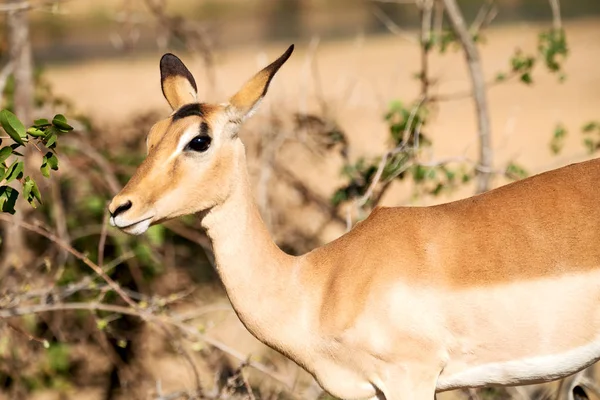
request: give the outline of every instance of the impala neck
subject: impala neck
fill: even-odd
[[[290,288],[295,264],[295,257],[286,254],[273,242],[267,229],[253,200],[243,150],[237,168],[240,173],[240,179],[235,183],[230,196],[224,203],[211,209],[202,219],[202,223],[212,243],[218,273],[223,283],[234,309],[246,327],[257,336],[265,338],[265,329],[271,330],[293,316],[294,310],[286,304],[294,306],[296,294]]]

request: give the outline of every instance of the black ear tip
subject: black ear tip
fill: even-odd
[[[295,48],[295,45],[293,44],[291,44],[288,49],[287,49],[285,53],[289,56],[290,55],[291,55]]]
[[[166,53],[161,57],[160,62],[160,68],[167,67],[180,63],[183,64],[183,63],[180,58],[171,53]]]
[[[291,44],[288,48],[276,62],[277,63],[280,65],[284,63],[290,57],[294,50],[294,44]]]
[[[197,89],[196,83],[193,76],[182,61],[178,57],[171,53],[166,53],[161,57],[160,62],[161,82],[167,78],[171,76],[182,76],[186,78],[191,84],[196,91]]]

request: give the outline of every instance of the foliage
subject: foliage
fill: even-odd
[[[533,83],[532,71],[537,63],[542,62],[550,73],[557,74],[560,82],[564,81],[566,77],[564,70],[564,63],[568,54],[568,48],[564,29],[549,29],[551,30],[541,32],[538,36],[537,54],[527,54],[517,47],[513,56],[509,59],[510,67],[509,72],[499,72],[496,77],[496,82],[502,82],[512,77],[518,77],[520,81],[528,85]]]
[[[590,154],[600,149],[600,121],[591,121],[584,125],[581,130],[584,135],[584,145]]]
[[[0,124],[7,135],[0,138],[0,178],[0,211],[13,214],[15,210],[15,205],[20,192],[7,184],[16,181],[21,185],[21,192],[26,201],[35,208],[42,203],[42,197],[36,181],[30,176],[26,174],[26,159],[24,155],[30,145],[43,154],[40,170],[44,177],[49,177],[51,170],[57,171],[59,163],[56,153],[57,141],[62,134],[69,132],[73,129],[62,114],[58,114],[50,121],[43,119],[36,120],[27,130],[24,125],[11,111],[5,109],[0,112]]]
[[[564,141],[567,135],[567,131],[565,127],[561,124],[557,124],[554,130],[550,144],[550,147],[553,154],[557,155],[562,149],[564,145]]]
[[[590,155],[600,150],[600,121],[589,121],[581,127],[580,131],[583,136],[582,144]],[[555,128],[549,144],[551,152],[557,156],[563,149],[565,140],[568,135],[568,131],[560,122]]]
[[[395,148],[384,157],[367,160],[363,157],[352,163],[347,162],[342,171],[342,175],[347,179],[347,183],[336,190],[331,199],[332,205],[337,206],[346,201],[362,198],[362,204],[376,205],[393,180],[411,179],[416,195],[431,195],[436,196],[471,181],[477,172],[473,165],[463,162],[452,169],[447,162],[422,165],[419,161],[419,152],[433,144],[420,131],[427,123],[430,116],[429,109],[435,101],[422,94],[423,98],[416,104],[409,108],[399,101],[392,102],[384,117],[388,125],[391,142]],[[527,54],[518,47],[509,61],[510,71],[497,74],[495,84],[516,77],[525,84],[529,85],[533,83],[533,71],[536,64],[542,63],[550,73],[558,74],[558,79],[562,82],[566,77],[563,66],[568,53],[568,47],[564,30],[552,28],[539,34],[536,54]],[[462,47],[454,31],[445,29],[438,32],[431,32],[429,41],[420,44],[426,55],[431,49],[437,49],[442,55],[450,48],[457,50]],[[526,177],[529,173],[520,165],[512,161],[503,169],[503,174],[510,179],[517,180]],[[562,147],[566,131],[560,124],[555,130],[551,144],[552,151],[557,154]],[[590,149],[600,145],[600,140],[596,141],[589,136],[586,140],[586,146]],[[474,42],[483,42],[484,38],[481,31],[471,32]],[[428,82],[425,69],[414,76],[423,82]],[[384,163],[380,174],[377,173],[382,162]],[[593,131],[595,126],[589,126],[588,130]],[[369,199],[364,197],[370,194]]]

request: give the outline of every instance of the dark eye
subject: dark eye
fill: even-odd
[[[186,147],[187,150],[197,151],[198,152],[202,152],[207,151],[210,146],[211,142],[211,138],[210,136],[206,136],[202,135],[204,136],[197,136],[195,137],[190,141]]]

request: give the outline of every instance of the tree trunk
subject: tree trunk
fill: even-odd
[[[25,125],[31,124],[33,103],[32,61],[31,46],[29,36],[28,10],[10,11],[6,17],[7,21],[9,55],[13,68],[13,74],[15,82],[14,101],[14,112]],[[31,254],[27,249],[23,230],[13,223],[5,223],[3,236],[4,258],[1,262],[0,277],[4,276],[10,268],[18,268],[24,265],[30,258]],[[26,202],[20,197],[16,206],[16,212],[13,217],[16,221],[23,220],[24,212],[28,209]],[[24,156],[28,156],[27,151]]]

